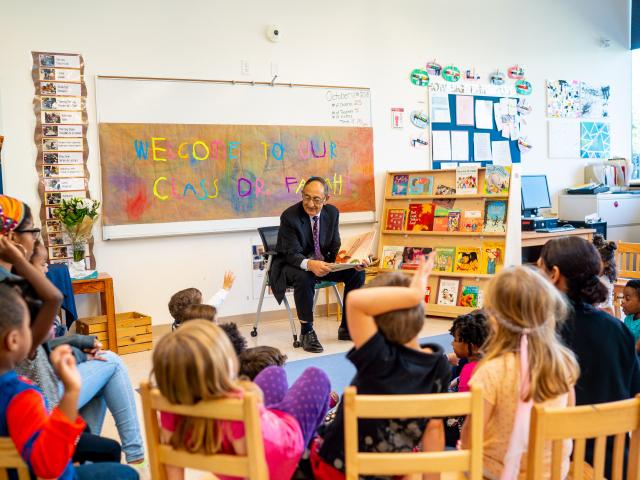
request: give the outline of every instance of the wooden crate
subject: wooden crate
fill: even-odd
[[[137,312],[127,312],[125,313],[116,314],[116,330],[118,350],[118,354],[126,354],[149,350],[152,348],[152,332],[151,317]],[[107,332],[107,319],[105,314],[99,316],[82,318],[77,321],[77,332],[84,335],[94,335],[103,343],[103,347],[107,350],[109,344]]]

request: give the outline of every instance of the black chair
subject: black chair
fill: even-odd
[[[273,257],[277,254],[276,248],[279,226],[274,226],[270,227],[257,228],[265,251],[263,255],[267,261],[264,277],[259,300],[255,323],[250,335],[254,337],[258,336],[258,329],[264,297],[266,290],[269,285],[269,273]],[[343,302],[337,287],[337,282],[319,281],[315,286],[315,292],[313,306],[315,307],[320,289],[332,287],[341,308],[343,308]],[[285,292],[283,302],[287,311],[293,338],[293,347],[299,349],[300,345],[292,312]]]

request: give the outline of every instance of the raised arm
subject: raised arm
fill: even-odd
[[[433,268],[434,256],[433,252],[428,255],[426,260],[422,260],[414,275],[409,287],[379,287],[358,289],[350,292],[346,304],[348,328],[356,348],[360,348],[365,343],[378,331],[373,317],[387,312],[414,307],[424,300],[424,293],[426,289],[428,277]]]
[[[31,353],[46,339],[50,331],[51,326],[63,300],[63,294],[49,281],[45,275],[32,265],[29,262],[12,241],[3,235],[0,239],[0,258],[4,259],[12,264],[18,274],[31,285],[42,302],[42,306],[35,318],[31,319],[32,341]]]

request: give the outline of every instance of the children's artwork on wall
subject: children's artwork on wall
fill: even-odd
[[[515,84],[516,93],[522,95],[530,95],[532,92],[532,87],[531,83],[526,80],[518,80]]]
[[[591,85],[585,82],[581,82],[580,96],[582,117],[585,118],[605,118],[609,117],[609,110],[610,85]]]
[[[429,120],[428,115],[423,111],[419,110],[415,110],[411,112],[410,119],[411,123],[416,127],[421,129],[425,129],[429,124]]]
[[[417,86],[425,87],[429,85],[429,75],[426,70],[418,69],[414,69],[410,75],[410,79],[411,83]]]
[[[547,80],[546,84],[547,94],[547,116],[559,118],[575,118],[579,117],[581,113],[580,100],[580,82],[576,81],[557,80],[551,81]]]
[[[444,67],[442,74],[443,79],[448,82],[458,82],[461,76],[459,68],[453,65],[448,66]]]
[[[436,76],[440,76],[442,72],[442,66],[434,60],[435,61],[429,62],[427,62],[426,67],[426,69],[429,75]]]
[[[491,73],[489,77],[491,85],[498,85],[496,86],[503,85],[505,82],[505,74],[499,70],[495,70],[497,71]]]
[[[514,79],[518,80],[523,79],[525,74],[524,69],[522,66],[518,65],[514,65],[507,70],[507,74],[510,79]]]
[[[610,85],[594,85],[587,82],[559,80],[551,81],[546,81],[547,91],[547,117],[570,118],[609,118]]]
[[[585,159],[589,158],[606,159],[610,157],[610,141],[609,124],[600,122],[581,122],[580,147],[580,157]]]

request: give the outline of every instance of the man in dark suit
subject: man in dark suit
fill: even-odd
[[[302,190],[302,201],[286,209],[281,216],[276,249],[277,253],[270,268],[270,283],[276,300],[280,303],[284,297],[287,286],[293,286],[295,303],[298,317],[301,323],[301,343],[304,350],[309,352],[318,353],[324,351],[313,328],[313,301],[316,283],[322,281],[342,282],[345,284],[344,297],[345,305],[349,292],[364,285],[364,266],[335,272],[331,272],[328,264],[335,262],[341,242],[339,232],[339,213],[337,208],[326,203],[329,197],[326,181],[319,177],[310,177]],[[342,318],[337,337],[341,340],[350,340],[346,319],[346,309],[343,309]]]

